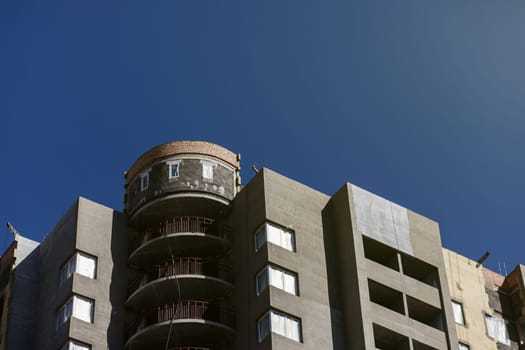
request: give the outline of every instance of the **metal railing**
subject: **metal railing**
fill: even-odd
[[[182,216],[180,217],[174,217],[159,223],[157,226],[147,228],[140,232],[139,239],[136,243],[135,249],[143,245],[153,239],[170,234],[181,233],[200,233],[212,235],[231,242],[232,232],[232,228],[226,225],[209,218],[196,216]]]
[[[232,282],[232,276],[231,269],[228,265],[211,260],[208,261],[202,258],[192,257],[180,257],[171,262],[156,266],[146,272],[138,275],[140,276],[128,285],[128,295],[130,295],[138,289],[142,287],[149,282],[160,279],[180,275],[194,275],[215,277],[230,283]]]
[[[216,322],[234,329],[234,315],[233,310],[221,304],[210,303],[206,301],[192,300],[185,300],[178,303],[164,305],[144,310],[135,320],[129,324],[128,331],[128,335],[131,336],[143,329],[149,326],[174,320],[189,319],[198,319]]]

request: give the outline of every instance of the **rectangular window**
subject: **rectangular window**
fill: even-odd
[[[203,175],[202,173],[203,178],[210,179],[210,180],[213,179],[213,163],[203,162]]]
[[[93,311],[94,301],[90,299],[80,296],[74,295],[62,306],[60,308],[57,313],[57,329],[66,322],[72,317],[82,320],[86,322],[93,323]]]
[[[470,350],[470,346],[466,344],[462,343],[459,343],[459,350]]]
[[[255,237],[256,251],[260,249],[266,242],[272,243],[290,251],[295,251],[295,239],[293,231],[282,228],[270,223],[266,223],[256,232]]]
[[[62,350],[91,350],[91,346],[87,344],[78,341],[72,340],[68,340],[61,349]]]
[[[96,258],[81,252],[77,252],[63,265],[60,271],[60,285],[64,284],[71,276],[74,272],[90,278],[94,279],[96,272]]]
[[[485,320],[487,331],[488,336],[503,344],[510,345],[510,340],[508,331],[506,321],[498,317],[489,315],[485,315]]]
[[[462,304],[458,302],[454,301],[452,301],[452,302],[454,317],[456,323],[461,325],[465,325],[465,321],[464,316]]]
[[[256,281],[257,293],[258,295],[264,291],[269,285],[273,286],[294,295],[298,295],[297,290],[297,274],[292,272],[287,271],[271,266],[266,266],[257,276]]]
[[[169,178],[171,179],[179,177],[179,168],[180,162],[178,161],[174,162],[172,162],[168,163]]]
[[[298,342],[301,342],[301,325],[299,319],[289,315],[271,310],[261,318],[258,322],[258,339],[260,343],[270,332],[278,334]]]
[[[149,184],[149,172],[146,172],[140,175],[141,181],[141,191],[143,191],[148,188]]]

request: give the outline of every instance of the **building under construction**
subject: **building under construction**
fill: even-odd
[[[242,187],[240,179],[240,156],[214,144],[196,141],[177,141],[158,146],[141,155],[125,174],[125,210],[121,212],[83,198],[76,201],[41,243],[25,239],[13,229],[14,241],[0,259],[0,349],[83,350],[211,350],[330,349],[341,350],[390,349],[397,350],[470,349],[474,350],[525,349],[525,266],[519,264],[507,277],[488,270],[478,262],[442,248],[438,223],[347,182],[332,195],[327,195],[265,168]]]

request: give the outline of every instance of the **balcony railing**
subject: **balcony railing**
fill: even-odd
[[[145,244],[149,241],[156,238],[171,234],[182,233],[201,233],[211,235],[231,242],[232,230],[229,226],[219,223],[212,219],[203,217],[193,216],[183,216],[181,217],[175,217],[162,222],[157,226],[147,228],[140,232],[140,238],[136,244],[135,249]]]
[[[176,259],[175,259],[173,263],[167,263],[163,265],[158,265],[146,272],[142,274],[128,286],[128,295],[152,281],[179,275],[193,275],[214,277],[230,283],[232,282],[232,276],[231,269],[228,265],[214,261],[206,261],[205,259],[193,257],[181,257]]]
[[[213,304],[205,301],[191,300],[187,300],[172,304],[168,304],[144,310],[133,322],[129,324],[129,337],[149,326],[161,323],[184,319],[198,319],[216,322],[234,329],[234,312],[229,308],[220,304]]]

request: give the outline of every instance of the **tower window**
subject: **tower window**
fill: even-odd
[[[294,232],[288,229],[282,228],[270,223],[266,223],[257,231],[255,235],[255,239],[256,251],[258,250],[267,242],[277,245],[287,250],[291,251],[295,251],[295,241]]]
[[[96,272],[96,258],[87,254],[81,252],[77,252],[64,264],[60,270],[60,280],[59,284],[62,285],[71,277],[73,273],[77,273],[86,277],[94,279]]]
[[[459,343],[459,350],[470,350],[470,346],[466,344],[462,343]]]
[[[140,175],[141,179],[141,191],[143,191],[148,188],[149,184],[149,172],[146,172]]]
[[[170,162],[168,163],[169,179],[171,179],[179,177],[179,175],[180,161],[176,161],[174,162]]]
[[[203,162],[203,172],[202,174],[203,178],[208,179],[213,179],[213,163]]]
[[[257,294],[261,293],[270,285],[294,295],[298,295],[297,286],[297,274],[293,272],[286,271],[282,269],[272,266],[267,266],[257,275],[256,282]]]
[[[57,313],[56,327],[58,328],[65,323],[72,317],[79,319],[86,322],[93,323],[93,311],[94,301],[90,299],[77,295],[73,295],[65,304],[60,307]]]
[[[271,310],[262,317],[258,322],[258,339],[260,343],[270,332],[278,334],[298,342],[301,342],[301,323],[299,319],[289,315]]]

